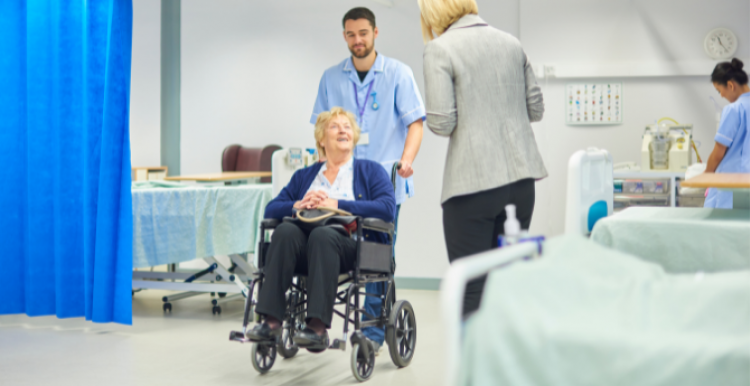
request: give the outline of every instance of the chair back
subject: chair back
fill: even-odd
[[[567,185],[565,234],[575,234],[588,235],[598,220],[612,214],[613,210],[614,187],[613,180],[613,162],[610,154],[607,150],[591,147],[585,150],[579,150],[571,156],[568,166],[568,178]]]
[[[222,155],[222,171],[272,171],[272,164],[271,160],[273,152],[281,148],[276,145],[269,145],[264,148],[250,148],[244,147],[238,144],[233,144],[225,148]],[[272,182],[272,177],[264,177],[260,179],[262,183],[267,183]]]

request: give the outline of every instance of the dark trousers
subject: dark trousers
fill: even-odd
[[[443,203],[443,219],[444,233],[450,262],[485,251],[497,248],[497,237],[504,233],[503,225],[506,219],[505,205],[512,204],[516,205],[516,216],[525,231],[529,228],[533,212],[535,199],[535,187],[533,179],[525,179],[501,187],[468,195],[453,197]],[[470,281],[466,288],[463,310],[464,315],[473,312],[479,308],[486,276]]]
[[[256,312],[265,315],[269,315],[279,320],[284,320],[287,302],[284,295],[292,282],[294,273],[307,273],[306,283],[308,304],[307,313],[307,322],[312,318],[318,318],[330,329],[334,304],[338,286],[338,274],[353,270],[356,260],[356,242],[327,227],[318,227],[307,233],[292,223],[282,223],[275,230],[265,258],[264,273],[264,280],[259,294]]]

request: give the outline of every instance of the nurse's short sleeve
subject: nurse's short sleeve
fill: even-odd
[[[727,147],[731,146],[735,138],[740,125],[740,120],[739,111],[735,104],[730,104],[723,109],[722,115],[718,131],[715,137],[715,141]]]
[[[418,120],[424,120],[425,116],[425,109],[419,89],[414,78],[413,73],[407,65],[402,65],[397,68],[395,103],[396,110],[400,122],[407,127],[414,122]]]
[[[318,116],[321,113],[329,110],[328,103],[328,99],[326,82],[326,78],[327,74],[324,73],[320,81],[318,92],[310,120],[310,124],[315,124]]]

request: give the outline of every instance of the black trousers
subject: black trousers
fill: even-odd
[[[330,329],[334,304],[338,286],[338,274],[353,270],[356,260],[356,242],[328,227],[318,227],[307,233],[292,223],[282,223],[273,231],[272,240],[267,252],[263,269],[264,279],[259,295],[256,313],[269,315],[279,320],[284,320],[286,308],[285,293],[290,286],[295,272],[307,275],[306,285],[307,289],[307,319],[318,318]]]
[[[533,212],[535,200],[535,187],[533,179],[525,179],[501,187],[468,195],[453,197],[443,203],[443,219],[444,233],[450,262],[471,255],[497,248],[497,237],[504,233],[503,225],[506,219],[505,205],[512,204],[516,205],[516,216],[525,231],[529,228]],[[470,313],[479,308],[486,276],[470,281],[467,286],[464,300],[463,315]]]

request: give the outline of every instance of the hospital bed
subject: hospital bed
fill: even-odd
[[[579,235],[563,235],[544,242],[541,255],[535,244],[522,244],[492,251],[458,261],[451,266],[441,285],[441,301],[444,332],[447,336],[446,384],[567,385],[750,385],[750,270],[707,274],[701,273],[669,274],[659,265],[604,247]],[[467,281],[488,273],[481,308],[464,322],[460,317],[464,289]]]
[[[254,256],[250,261],[245,257],[254,253],[260,237],[260,226],[267,203],[287,184],[295,171],[317,160],[317,155],[305,150],[298,163],[290,162],[290,149],[282,149],[274,145],[259,149],[244,148],[239,145],[230,145],[222,153],[222,174],[240,173],[240,170],[267,170],[270,166],[272,184],[243,184],[239,181],[223,182],[224,178],[201,178],[202,184],[188,185],[173,181],[194,180],[188,177],[170,178],[166,181],[137,182],[133,184],[133,215],[134,219],[133,248],[133,292],[143,289],[162,289],[182,292],[163,297],[163,312],[171,312],[173,301],[208,293],[221,295],[211,300],[213,314],[221,314],[221,305],[229,301],[247,298],[249,285],[258,275]],[[202,259],[207,267],[201,270],[162,272],[144,271],[140,269],[166,264],[170,266]],[[215,256],[228,256],[230,260],[227,267]],[[301,156],[303,148],[293,148]]]
[[[163,297],[165,313],[171,311],[173,301],[207,293],[234,294],[212,300],[212,313],[220,314],[222,303],[245,296],[255,268],[252,260],[248,261],[241,255],[255,252],[259,227],[266,205],[271,199],[271,184],[252,184],[229,186],[188,185],[165,182],[151,182],[146,184],[135,184],[132,192],[133,212],[133,267],[137,269],[133,274],[133,290],[148,289],[160,289],[183,292]],[[208,267],[200,271],[156,272],[142,269],[162,265],[171,265],[190,261],[201,258]],[[229,256],[230,265],[224,265],[215,256]]]
[[[750,271],[745,263],[723,256],[712,259],[700,254],[689,264],[675,265],[675,261],[658,256],[650,256],[646,249],[636,247],[645,257],[608,248],[585,236],[614,220],[646,208],[631,208],[611,218],[611,158],[606,151],[588,149],[571,158],[569,178],[566,234],[544,242],[541,248],[534,244],[522,244],[481,254],[454,262],[441,284],[442,317],[447,338],[446,384],[571,385],[750,385]],[[488,276],[480,309],[467,320],[460,319],[465,283],[484,274]],[[747,249],[742,249],[747,238],[735,233],[733,237],[718,240],[735,247],[747,259]],[[647,227],[642,230],[641,244],[662,237],[663,231]],[[699,245],[703,238],[693,234],[689,240],[674,240],[687,245]],[[670,221],[670,217],[661,212],[654,221]],[[675,208],[689,217],[694,209]],[[748,226],[740,220],[739,227]]]

